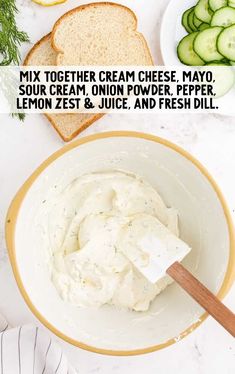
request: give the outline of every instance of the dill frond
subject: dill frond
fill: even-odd
[[[26,115],[24,114],[26,113],[12,113],[12,117],[14,118],[18,118],[22,123],[24,120]]]
[[[21,43],[29,41],[28,35],[24,32],[18,30],[15,19],[16,14],[18,11],[15,4],[15,0],[0,0],[0,53],[1,57],[0,62],[0,66],[4,66],[12,64],[16,65],[20,64],[20,56],[19,47]]]
[[[15,65],[19,65],[21,59],[19,49],[21,43],[28,42],[29,40],[27,33],[19,30],[16,24],[15,17],[18,11],[14,0],[0,0],[0,66],[5,66],[13,64]],[[12,114],[13,117],[18,117],[22,121],[24,120],[25,114],[17,113],[19,114]]]

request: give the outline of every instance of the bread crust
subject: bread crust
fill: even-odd
[[[34,45],[27,54],[23,62],[23,66],[28,66],[29,61],[32,56],[37,49],[39,47],[46,41],[48,41],[51,37],[51,33],[48,33],[39,40]]]
[[[72,140],[83,131],[86,129],[99,119],[105,115],[105,113],[102,113],[94,114],[94,116],[89,119],[86,120],[80,128],[79,128],[69,136],[68,137],[64,135],[61,133],[60,132],[56,123],[53,119],[53,117],[48,114],[45,113],[44,115],[46,116],[49,121],[56,131],[60,136],[63,140],[64,142],[68,142]]]
[[[57,20],[53,27],[51,35],[51,44],[53,49],[59,54],[59,53],[63,54],[63,50],[60,50],[58,46],[56,44],[54,38],[56,31],[60,25],[65,19],[66,18],[76,12],[81,11],[87,8],[95,6],[101,6],[108,5],[122,8],[128,11],[133,17],[135,21],[135,28],[132,30],[139,36],[140,36],[149,55],[151,61],[151,65],[154,65],[153,57],[152,56],[148,45],[143,34],[137,31],[138,24],[138,20],[136,14],[128,7],[121,4],[119,4],[111,2],[99,2],[97,3],[92,3],[81,5],[68,11]]]
[[[46,114],[44,114],[51,124],[56,131],[63,140],[63,141],[68,142],[70,141],[91,125],[96,121],[101,118],[104,114],[103,113],[95,114],[91,117],[84,121],[84,123],[74,132],[69,136],[67,136],[60,132],[60,131],[56,122],[54,120],[52,115],[44,113]],[[23,66],[28,66],[30,60],[33,55],[38,48],[45,42],[49,41],[51,38],[51,33],[49,33],[41,38],[31,49],[26,56],[23,62]]]

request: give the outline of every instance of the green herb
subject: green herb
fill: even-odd
[[[25,113],[13,113],[11,114],[13,118],[17,118],[21,121],[23,122],[25,118]]]
[[[21,43],[29,41],[28,35],[24,32],[19,30],[16,24],[15,16],[18,11],[14,0],[0,0],[0,66],[6,66],[11,64],[20,65],[20,55],[19,48]],[[11,116],[17,116],[21,121],[24,120],[25,115],[22,113],[15,114],[15,113]]]
[[[18,65],[20,62],[20,56],[19,47],[21,43],[29,41],[28,35],[24,32],[18,30],[15,19],[16,14],[18,11],[15,4],[15,0],[0,0],[0,30],[1,28],[0,35],[0,53],[2,57],[0,64],[2,66],[10,65],[12,63]]]

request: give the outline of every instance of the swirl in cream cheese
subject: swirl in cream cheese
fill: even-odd
[[[121,247],[126,244],[121,239],[123,231],[133,221],[133,217],[140,218],[135,221],[143,227],[135,227],[133,239],[133,244],[145,231],[141,217],[155,217],[159,220],[174,234],[178,236],[178,224],[177,211],[172,208],[167,208],[162,199],[154,188],[136,175],[120,171],[109,171],[105,172],[87,174],[75,180],[58,196],[51,209],[49,217],[52,251],[52,280],[61,297],[67,302],[80,307],[99,307],[105,304],[110,304],[122,308],[126,308],[137,311],[144,311],[148,310],[150,303],[171,281],[166,275],[155,284],[151,283],[141,274],[137,270],[124,254]],[[60,217],[60,223],[58,226],[58,217]],[[148,222],[154,222],[151,218]]]

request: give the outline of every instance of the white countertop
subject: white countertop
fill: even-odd
[[[7,255],[4,236],[4,223],[6,212],[10,202],[18,188],[39,164],[52,153],[64,145],[45,118],[39,115],[28,115],[25,122],[21,124],[7,116],[0,114],[0,273],[0,310],[8,319],[11,325],[36,322],[34,317],[25,304],[20,295],[12,275]],[[235,118],[212,115],[158,115],[154,114],[144,115],[127,114],[119,115],[106,115],[79,136],[110,130],[134,130],[152,133],[170,140],[180,145],[189,151],[205,165],[216,180],[222,190],[235,218]],[[144,372],[148,374],[171,374],[176,373],[189,374],[231,374],[235,372],[235,348],[234,339],[221,328],[212,318],[208,318],[196,331],[178,343],[164,350],[143,356],[133,357],[106,357],[81,350],[60,341],[73,364],[81,374],[99,373],[104,374],[140,374]],[[18,0],[20,12],[19,22],[28,33],[33,43],[49,30],[58,16],[76,5],[82,4],[82,1],[68,0],[65,4],[50,8],[44,8],[32,3],[28,0]],[[160,62],[158,37],[161,16],[168,0],[127,0],[121,2],[132,7],[136,12],[139,18],[139,28],[145,35],[149,43],[156,62]],[[231,308],[235,311],[235,286],[224,301]],[[30,47],[25,45],[24,52]]]

